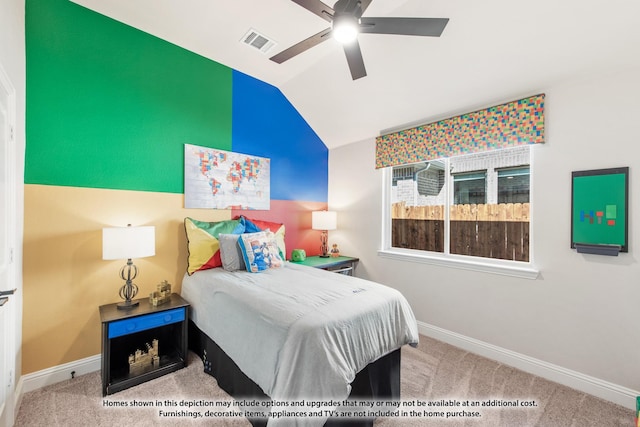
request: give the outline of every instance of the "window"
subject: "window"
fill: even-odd
[[[523,167],[498,170],[498,203],[529,203],[529,173],[529,167]]]
[[[454,204],[481,204],[486,203],[486,172],[477,172],[473,173],[465,173],[453,175],[454,189]]]
[[[390,202],[389,211],[390,247],[438,254],[442,256],[460,255],[523,262],[529,262],[530,162],[529,146],[511,148],[392,167],[392,179],[388,179],[389,190],[386,204]]]

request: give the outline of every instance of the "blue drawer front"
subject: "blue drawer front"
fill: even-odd
[[[116,321],[109,324],[108,338],[113,338],[138,332],[166,325],[174,323],[185,321],[185,308],[179,308],[162,312],[150,314],[123,320]]]

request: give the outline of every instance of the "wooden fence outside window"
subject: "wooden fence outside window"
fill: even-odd
[[[450,209],[450,253],[464,255],[529,262],[530,203],[509,203],[507,204],[486,204],[452,205]],[[396,247],[438,252],[444,252],[445,229],[444,224],[444,205],[426,206],[408,206],[403,202],[392,204],[392,246]]]

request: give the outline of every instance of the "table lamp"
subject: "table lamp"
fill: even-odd
[[[327,242],[328,240],[328,230],[335,230],[337,226],[337,213],[334,211],[314,211],[312,214],[312,229],[317,230],[321,230],[321,250],[322,254],[319,256],[324,258],[329,257],[329,251]]]
[[[130,224],[126,227],[121,227],[103,228],[103,260],[127,259],[127,263],[120,270],[120,278],[125,281],[119,292],[120,297],[125,300],[117,305],[117,309],[129,309],[136,306],[140,303],[132,301],[138,291],[138,287],[133,282],[137,275],[138,269],[132,262],[132,258],[141,258],[155,255],[155,227],[151,226],[132,227]]]

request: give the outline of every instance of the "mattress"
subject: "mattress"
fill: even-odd
[[[190,315],[193,322],[231,357],[243,373],[253,380],[273,400],[289,401],[314,400],[329,402],[341,402],[349,396],[351,383],[359,371],[372,362],[405,344],[417,345],[418,335],[415,317],[405,298],[396,290],[370,281],[286,262],[286,267],[257,273],[237,271],[230,272],[220,268],[201,271],[183,278],[182,295],[191,305]],[[295,425],[322,425],[324,420],[315,418],[296,420]],[[290,419],[271,419],[268,425],[292,425]]]

